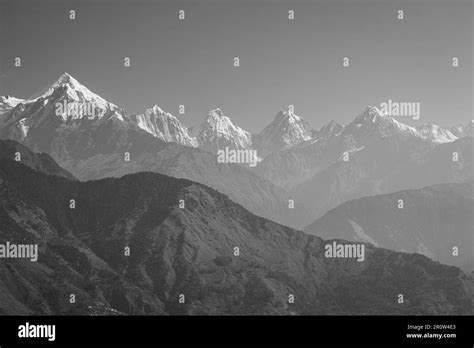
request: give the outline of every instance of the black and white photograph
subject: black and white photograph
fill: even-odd
[[[311,343],[345,340],[356,331],[358,343],[380,340],[379,344],[474,344],[474,191],[473,158],[473,0],[0,0],[0,344],[77,343],[81,338],[66,334],[68,322],[105,335],[87,341],[146,340],[135,330],[159,331],[162,337],[179,324],[181,333],[167,341],[191,340],[186,330],[212,329],[232,341],[222,330],[232,324],[235,336],[246,335],[239,325],[262,326],[259,332],[270,343],[304,326]],[[339,325],[332,334],[322,327]],[[155,336],[149,343],[165,343]],[[108,329],[110,322],[123,326]]]

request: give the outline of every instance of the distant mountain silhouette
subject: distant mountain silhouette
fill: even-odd
[[[376,246],[406,252],[423,254],[439,262],[458,266],[470,271],[474,271],[474,190],[473,181],[463,183],[443,184],[426,187],[422,189],[398,191],[394,193],[362,198],[346,202],[331,210],[322,217],[304,229],[305,232],[319,236],[324,239],[335,238],[372,243]],[[401,199],[402,208],[399,207]]]
[[[405,189],[414,189],[444,183],[458,183],[463,182],[473,177],[472,162],[473,137],[467,137],[433,147],[427,145],[425,141],[403,135],[396,134],[391,136],[382,138],[358,151],[348,155],[348,162],[341,159],[328,166],[309,179],[294,187],[290,192],[296,201],[309,208],[311,214],[315,219],[322,216],[326,212],[344,202],[349,200],[377,194],[389,193]],[[454,157],[457,153],[456,162]]]

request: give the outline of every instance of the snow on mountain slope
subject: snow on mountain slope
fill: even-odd
[[[219,150],[228,147],[231,149],[250,149],[252,146],[252,138],[251,134],[233,123],[229,117],[225,115],[219,107],[218,109],[211,110],[200,126],[197,138],[200,147],[208,151],[215,153]]]
[[[14,108],[17,104],[25,102],[25,100],[17,98],[10,96],[6,95],[8,96],[1,96],[0,99],[0,115]]]
[[[119,109],[116,105],[109,102],[98,95],[91,91],[68,73],[65,72],[50,86],[27,101],[35,101],[41,98],[43,99],[47,99],[55,93],[58,89],[63,88],[69,100],[79,102],[90,102],[95,104],[98,108],[106,110],[109,109]]]
[[[376,107],[368,106],[363,113],[356,117],[354,120],[343,132],[345,134],[349,133],[358,134],[360,139],[364,136],[369,136],[368,132],[384,136],[389,136],[397,132],[414,135],[422,139],[431,141],[438,144],[455,141],[459,138],[456,136],[449,130],[431,123],[425,123],[416,127],[410,126],[397,120],[393,117],[385,115]]]
[[[341,160],[344,153],[355,153],[372,144],[379,142],[383,139],[395,136],[404,139],[403,143],[411,144],[413,151],[410,156],[419,156],[427,149],[457,140],[453,133],[433,125],[425,129],[421,127],[419,129],[401,122],[390,116],[383,115],[377,107],[368,106],[351,122],[346,127],[333,121],[320,129],[316,138],[303,142],[285,150],[267,155],[255,170],[259,175],[288,190],[292,189],[331,165]]]
[[[30,147],[33,151],[46,152],[59,161],[70,156],[67,152],[67,143],[74,144],[75,151],[88,152],[84,149],[90,148],[92,140],[91,129],[109,120],[113,120],[110,124],[117,122],[128,128],[129,120],[125,120],[118,107],[92,92],[66,72],[50,86],[33,98],[20,102],[12,109],[3,114],[0,120],[0,137],[18,141]],[[116,126],[110,126],[109,132],[113,131]],[[101,139],[100,142],[107,142],[107,139]]]
[[[419,135],[415,128],[400,122],[390,116],[383,115],[377,107],[369,106],[342,130],[342,137],[351,136],[359,146],[363,146],[377,139],[399,133],[409,134],[415,136]]]
[[[0,137],[16,140],[37,152],[45,152],[51,155],[60,165],[74,173],[80,181],[113,176],[121,176],[131,173],[145,171],[157,172],[177,177],[190,179],[207,185],[228,195],[231,199],[257,214],[288,225],[301,227],[312,219],[300,205],[298,209],[288,209],[289,196],[286,191],[259,177],[246,168],[230,163],[218,163],[215,154],[195,147],[197,141],[189,136],[185,127],[174,117],[157,106],[147,110],[143,115],[129,115],[122,117],[115,117],[116,110],[110,110],[102,118],[91,120],[87,118],[65,120],[55,114],[54,103],[70,97],[67,93],[68,86],[59,86],[45,99],[39,97],[33,102],[18,105],[0,118]],[[220,145],[225,136],[229,135],[228,144],[237,147],[248,146],[250,134],[233,125],[229,119],[215,110],[208,119],[210,129],[214,130]],[[45,104],[45,100],[52,100]]]
[[[416,129],[420,137],[430,140],[436,143],[443,143],[450,142],[454,141],[458,139],[451,131],[430,123],[426,123],[415,128]]]
[[[262,157],[269,153],[278,151],[289,148],[305,141],[312,139],[313,133],[314,132],[308,123],[302,118],[296,115],[289,109],[287,110],[282,110],[277,114],[272,122],[268,125],[258,134],[259,144],[259,153]]]
[[[35,96],[29,99],[18,102],[13,109],[8,110],[4,115],[0,123],[2,136],[12,138],[18,140],[25,140],[30,134],[36,130],[41,130],[42,133],[48,133],[64,125],[90,123],[105,116],[109,118],[113,117],[123,122],[123,116],[118,107],[92,92],[86,87],[81,84],[68,73],[64,73],[51,85]]]
[[[138,127],[158,138],[167,142],[175,142],[184,145],[197,147],[197,140],[189,135],[187,129],[176,117],[169,113],[165,112],[156,104],[154,107],[146,110],[145,114],[135,115]]]

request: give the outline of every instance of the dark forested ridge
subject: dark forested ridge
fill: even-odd
[[[0,162],[0,242],[39,243],[39,261],[4,259],[0,262],[0,314],[300,314],[473,314],[474,278],[455,267],[440,264],[418,254],[401,253],[366,245],[365,261],[359,263],[354,259],[331,259],[324,256],[325,241],[254,215],[218,192],[203,185],[154,173],[142,173],[88,182],[80,182],[35,171],[20,163],[2,158]],[[404,303],[398,303],[398,295],[403,293]],[[130,257],[124,254],[125,247],[130,247]],[[70,304],[71,293],[75,295],[76,303]],[[287,301],[290,294],[294,295],[294,304]],[[71,210],[71,198],[76,204]]]
[[[69,172],[61,167],[46,153],[36,153],[32,151],[25,146],[13,140],[4,139],[4,140],[0,139],[0,158],[12,160],[17,160],[26,165],[34,169],[48,174],[62,176],[70,179],[74,179],[74,176]]]

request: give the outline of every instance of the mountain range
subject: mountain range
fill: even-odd
[[[264,217],[296,227],[301,227],[312,221],[304,208],[288,210],[289,195],[285,190],[256,175],[244,166],[228,163],[217,163],[215,154],[195,147],[195,139],[190,137],[185,127],[175,117],[155,106],[142,115],[125,115],[121,109],[99,97],[93,97],[93,93],[68,74],[64,74],[43,94],[34,99],[22,102],[0,116],[0,138],[12,139],[20,142],[35,151],[48,153],[64,168],[81,180],[89,180],[144,171],[152,171],[197,181],[221,191],[246,208]],[[76,102],[93,104],[94,100],[101,100],[97,113],[98,117],[92,118],[84,116],[56,115],[55,105],[68,104]],[[172,140],[184,142],[179,144]]]
[[[83,116],[71,116],[65,111],[53,118],[55,106],[60,102],[94,103],[100,118],[107,116],[130,122],[154,136],[166,142],[174,142],[182,145],[198,147],[214,152],[226,146],[238,149],[253,148],[258,149],[261,159],[273,153],[292,148],[299,144],[305,147],[322,139],[326,139],[334,135],[351,136],[358,144],[369,142],[381,135],[386,135],[398,132],[410,133],[420,138],[430,140],[435,143],[449,142],[465,136],[472,135],[473,122],[463,126],[456,126],[445,128],[429,123],[414,127],[403,124],[392,117],[383,115],[377,107],[369,107],[346,127],[333,121],[322,127],[319,131],[315,130],[300,116],[295,115],[291,107],[280,110],[272,121],[261,132],[253,134],[241,128],[219,108],[210,111],[198,128],[197,133],[193,136],[178,118],[156,105],[145,110],[144,114],[135,114],[126,116],[124,110],[91,91],[68,73],[64,73],[53,84],[29,99],[21,99],[10,96],[0,96],[0,115],[13,112],[16,116],[20,114],[26,116],[22,129],[44,127],[45,123],[60,118],[64,121],[87,118]],[[2,117],[8,121],[1,128],[21,128],[19,124],[13,123],[22,120],[11,115]],[[26,139],[27,135],[23,130],[22,134]]]
[[[415,128],[384,114],[377,107],[368,107],[346,126],[332,121],[316,132],[301,116],[295,115],[292,108],[278,112],[272,122],[257,134],[252,134],[238,126],[219,108],[211,110],[193,134],[174,116],[156,105],[141,114],[126,115],[124,110],[96,95],[66,72],[59,79],[29,100],[2,96],[0,120],[0,138],[17,140],[35,151],[47,153],[63,167],[82,181],[145,171],[151,171],[196,181],[219,190],[251,211],[274,221],[301,228],[323,215],[327,211],[348,200],[405,189],[416,189],[428,185],[463,182],[472,175],[472,121],[464,126],[445,128],[427,122]],[[260,160],[256,168],[237,163],[217,163],[215,153],[224,148],[239,150],[255,149]],[[62,110],[58,115],[57,105],[70,105],[76,103],[95,104],[96,117],[87,117]],[[289,210],[290,201],[294,202],[295,209]],[[452,158],[454,152],[459,153],[456,161]]]
[[[255,149],[261,161],[254,170],[245,164],[239,165],[247,170],[235,169],[245,178],[250,177],[249,170],[283,190],[283,196],[295,199],[302,214],[310,211],[311,217],[300,217],[304,219],[316,218],[335,205],[349,198],[343,197],[332,202],[324,202],[317,205],[322,208],[308,208],[307,203],[311,201],[314,190],[314,182],[319,180],[319,176],[336,176],[337,167],[346,165],[340,163],[346,153],[349,158],[349,166],[357,166],[355,159],[369,152],[374,162],[388,162],[383,158],[397,158],[395,165],[408,165],[418,158],[422,161],[429,151],[437,152],[442,146],[472,135],[472,121],[465,126],[446,128],[427,123],[417,127],[409,126],[381,113],[376,107],[368,107],[349,124],[345,126],[333,121],[316,131],[300,116],[295,115],[291,108],[279,112],[270,124],[257,134],[253,134],[239,127],[220,109],[211,110],[193,135],[174,115],[164,111],[157,105],[138,115],[126,115],[123,110],[92,92],[66,72],[49,87],[32,99],[24,100],[11,97],[2,97],[0,104],[0,138],[17,140],[35,151],[48,153],[63,167],[82,180],[95,179],[147,169],[171,175],[176,172],[187,173],[184,177],[219,189],[236,186],[235,179],[211,177],[204,167],[191,169],[195,164],[186,162],[188,158],[209,156],[207,163],[214,161],[215,157],[188,148],[196,148],[215,155],[219,149]],[[98,117],[71,116],[64,112],[57,116],[55,105],[75,103],[92,103],[96,105]],[[145,169],[142,156],[145,149],[154,154],[161,153],[159,165],[152,165],[148,160]],[[237,192],[227,189],[226,194],[252,211],[256,205],[242,199]],[[186,153],[185,159],[168,158],[162,151],[176,144],[187,147],[168,152],[170,156]],[[472,167],[472,157],[467,154],[460,159],[459,166]],[[388,189],[384,191],[362,190],[355,198],[373,194],[392,192]],[[163,168],[164,159],[171,159],[177,169]],[[130,162],[126,166],[121,159],[127,151],[130,155]],[[263,216],[273,219],[281,213],[266,212]],[[295,227],[303,227],[305,222],[298,224],[290,219],[289,224]],[[370,178],[377,183],[387,179],[382,177]],[[418,188],[407,181],[407,188]],[[340,192],[331,192],[330,196],[340,196]],[[354,192],[360,189],[349,187],[347,191]],[[237,166],[226,163],[218,166],[230,165],[232,169]],[[403,145],[384,145],[386,142]],[[357,172],[369,170],[366,166]],[[376,151],[380,145],[384,150]],[[211,165],[210,172],[216,172]],[[144,132],[151,136],[143,136]]]
[[[4,157],[0,162],[0,212],[2,223],[0,242],[19,241],[39,244],[39,262],[17,259],[5,259],[0,264],[0,314],[42,314],[116,315],[127,314],[161,315],[166,314],[300,315],[311,314],[473,314],[474,278],[455,267],[439,264],[421,255],[396,252],[367,244],[363,263],[351,258],[333,259],[324,256],[325,246],[332,242],[291,229],[254,215],[216,191],[200,184],[155,173],[141,173],[85,182],[47,174]],[[78,301],[70,303],[71,293]],[[72,198],[76,203],[73,209],[69,203]]]
[[[272,153],[266,157],[255,169],[259,175],[288,190],[292,190],[297,186],[310,179],[334,163],[342,161],[346,152],[349,161],[354,157],[353,155],[388,138],[397,138],[404,139],[415,147],[411,152],[414,157],[418,151],[421,156],[427,151],[441,145],[456,141],[470,135],[468,130],[472,122],[464,127],[458,127],[464,131],[457,133],[459,137],[454,136],[448,129],[432,125],[424,124],[417,128],[401,123],[392,117],[383,115],[376,107],[368,107],[349,124],[345,126],[333,121],[321,128],[316,137],[308,141],[302,142],[286,150]],[[380,152],[376,154],[379,158],[385,156],[389,158],[391,154]],[[406,157],[407,162],[412,157]]]
[[[473,121],[463,126],[442,127],[428,122],[414,128],[369,105],[346,126],[333,120],[316,131],[290,107],[280,110],[267,126],[255,134],[244,129],[220,108],[212,109],[195,129],[188,129],[178,118],[156,105],[139,114],[127,114],[121,107],[109,102],[66,73],[28,100],[8,96],[0,97],[0,181],[0,211],[2,224],[0,243],[13,240],[39,243],[42,257],[38,264],[14,259],[0,263],[0,314],[392,314],[473,314],[474,289],[473,262]],[[325,258],[324,247],[331,243],[365,245],[365,261]],[[259,161],[254,169],[244,161],[219,161],[218,153],[227,148],[238,154],[256,151]],[[81,301],[74,307],[66,302],[67,293],[77,293]],[[404,304],[396,303],[399,293],[407,299]],[[289,293],[298,299],[294,304],[288,302]],[[122,254],[126,246],[131,248],[130,257]],[[176,300],[184,293],[185,305]],[[68,207],[72,198],[77,206]]]

